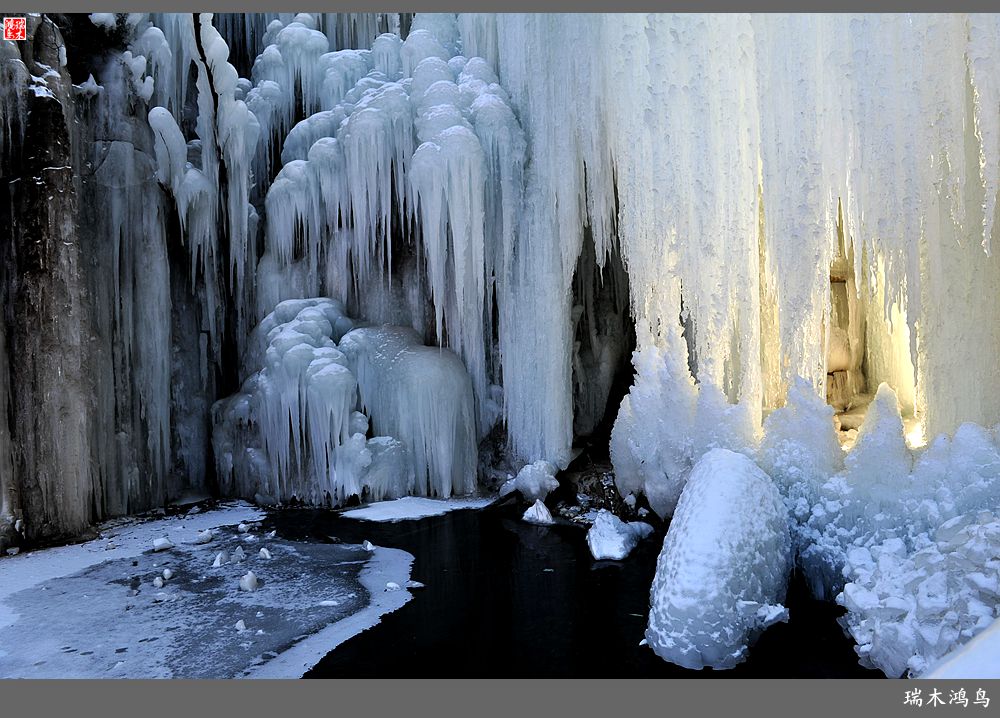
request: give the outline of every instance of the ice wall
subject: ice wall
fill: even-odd
[[[636,385],[620,410],[613,451],[622,487],[656,494],[668,513],[690,468],[708,448],[756,442],[763,415],[781,406],[797,376],[822,398],[835,330],[829,271],[842,252],[850,254],[847,295],[869,393],[885,380],[931,437],[969,421],[991,426],[1000,415],[999,265],[991,250],[1000,181],[999,19],[993,15],[392,15],[235,15],[131,14],[56,18],[67,31],[48,60],[31,68],[28,45],[3,44],[0,92],[0,168],[8,186],[25,172],[16,139],[41,127],[42,85],[62,84],[54,105],[80,123],[67,158],[82,210],[66,208],[67,263],[47,262],[41,283],[68,276],[70,297],[87,312],[63,314],[66,341],[36,342],[24,318],[4,317],[7,408],[40,406],[18,374],[25,358],[80,378],[67,399],[83,414],[81,461],[37,505],[99,505],[52,518],[53,526],[82,524],[94,515],[155,505],[183,489],[212,487],[208,406],[233,392],[255,371],[250,330],[282,300],[318,296],[338,298],[352,317],[413,328],[420,341],[453,349],[471,376],[477,440],[497,429],[514,464],[569,461],[575,429],[593,425],[608,391],[614,347],[591,341],[588,357],[576,344],[576,332],[602,326],[619,307],[574,299],[580,272],[599,278],[610,260],[625,275],[638,344]],[[0,477],[6,524],[25,511],[26,467]],[[0,459],[25,455],[15,409],[0,436]],[[23,259],[5,259],[6,300],[22,290]],[[80,367],[71,360],[76,335],[96,337]],[[21,224],[31,219],[27,206],[9,203]],[[56,21],[32,15],[33,29]]]

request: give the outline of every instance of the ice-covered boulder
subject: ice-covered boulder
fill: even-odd
[[[586,539],[592,555],[597,560],[609,559],[614,560],[624,559],[635,547],[640,540],[650,535],[653,530],[652,526],[644,522],[625,522],[609,511],[602,509],[597,512],[594,522],[588,531]]]
[[[557,467],[548,461],[540,460],[524,466],[515,477],[505,482],[501,487],[499,493],[501,497],[518,490],[524,498],[529,501],[540,499],[544,500],[548,494],[558,488],[559,483],[555,476],[558,472]]]
[[[651,593],[651,611],[645,636],[649,646],[663,659],[688,668],[730,668],[744,660],[749,646],[768,625],[788,619],[783,603],[792,557],[786,509],[775,483],[748,457],[725,449],[712,449],[696,464],[683,490],[659,556]]]

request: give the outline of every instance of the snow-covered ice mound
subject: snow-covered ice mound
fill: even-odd
[[[932,541],[916,552],[908,553],[903,539],[890,539],[869,548],[855,547],[848,552],[844,572],[848,581],[837,601],[849,610],[843,622],[858,644],[856,649],[863,665],[881,670],[891,677],[922,674],[939,659],[988,627],[995,620],[1000,602],[1000,517],[990,511],[968,513],[947,521],[934,532]]]
[[[588,531],[586,539],[592,555],[597,560],[609,559],[614,560],[624,559],[635,547],[640,540],[650,535],[654,529],[649,524],[642,522],[625,522],[609,511],[602,509],[597,512],[592,525]]]
[[[424,346],[413,328],[381,326],[357,328],[345,335],[339,345],[357,379],[362,407],[370,414],[375,432],[396,438],[406,446],[412,459],[415,476],[412,493],[446,498],[454,494],[468,494],[475,490],[478,452],[477,447],[475,410],[472,383],[461,359],[449,349]]]
[[[387,326],[357,328],[337,299],[286,299],[264,318],[251,337],[248,365],[262,367],[247,378],[239,392],[214,404],[213,444],[220,481],[227,492],[271,502],[296,498],[307,503],[340,505],[352,495],[372,502],[413,494],[446,497],[475,490],[477,459],[475,408],[471,380],[460,358],[451,350],[424,346],[413,329]],[[367,439],[370,418],[376,436]]]
[[[657,567],[651,590],[651,611],[645,636],[649,646],[663,659],[688,668],[730,668],[744,660],[750,643],[770,624],[787,619],[787,610],[782,606],[792,559],[787,515],[782,498],[772,480],[746,456],[724,449],[712,449],[696,464],[680,497],[657,562]]]

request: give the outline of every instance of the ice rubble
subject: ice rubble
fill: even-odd
[[[588,530],[586,539],[592,555],[597,560],[609,559],[614,560],[621,560],[627,557],[640,540],[648,536],[653,530],[652,526],[643,522],[624,522],[608,510],[602,509],[597,512],[592,525]]]
[[[917,551],[908,551],[906,542],[897,537],[868,547],[856,547],[849,550],[844,573],[848,580],[838,601],[849,610],[842,622],[858,644],[856,649],[863,665],[880,669],[888,676],[921,675],[945,655],[985,629],[995,620],[1000,588],[998,577],[1000,546],[1000,520],[993,512],[981,511],[961,515],[946,522],[936,529]]]
[[[475,487],[476,465],[475,425],[471,385],[460,359],[450,351],[422,346],[414,331],[398,327],[355,327],[339,301],[328,299],[299,299],[282,301],[254,330],[251,357],[262,368],[248,377],[240,392],[215,404],[213,438],[219,475],[227,483],[227,490],[246,496],[262,495],[282,501],[292,499],[337,505],[353,495],[376,501],[411,494],[442,497],[470,493]],[[375,436],[367,439],[370,419]]]
[[[776,621],[787,620],[787,610],[782,605],[792,558],[786,511],[779,491],[770,478],[746,456],[719,447],[706,453],[695,466],[684,488],[658,560],[650,598],[651,608],[646,635],[648,644],[661,658],[688,668],[730,668],[745,659],[748,646],[762,630]]]

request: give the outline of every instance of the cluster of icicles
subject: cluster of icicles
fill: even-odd
[[[1000,372],[994,371],[1000,336],[1000,267],[989,252],[1000,179],[1000,33],[996,16],[504,15],[417,15],[404,31],[398,17],[364,49],[331,49],[372,29],[303,14],[242,21],[225,15],[129,15],[131,46],[122,57],[137,101],[148,103],[160,181],[174,200],[191,260],[192,278],[211,306],[235,302],[244,379],[259,371],[246,336],[283,299],[325,296],[340,300],[354,318],[413,328],[424,341],[447,345],[461,357],[471,378],[477,439],[502,421],[514,463],[544,459],[566,466],[573,438],[574,328],[573,276],[582,252],[594,248],[598,268],[617,252],[625,265],[640,351],[661,353],[671,370],[663,394],[702,392],[745,413],[748,424],[759,428],[763,413],[781,405],[796,375],[822,394],[831,326],[829,268],[838,253],[847,255],[865,324],[869,391],[884,381],[895,387],[932,434],[968,420],[987,424],[1000,414]],[[249,79],[241,77],[231,62],[231,44],[255,59]],[[195,122],[182,122],[192,65],[197,103]],[[212,351],[219,352],[221,317],[208,313]],[[626,424],[654,421],[623,408]],[[663,431],[692,431],[684,422]]]

